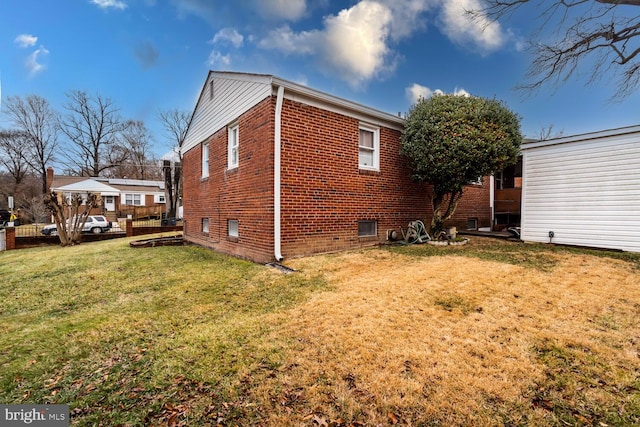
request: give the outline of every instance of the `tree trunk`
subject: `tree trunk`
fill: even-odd
[[[444,230],[444,223],[452,217],[462,196],[462,191],[459,191],[451,193],[439,193],[434,192],[432,196],[432,202],[433,214],[429,231],[431,237],[437,240]],[[443,211],[446,203],[446,209]]]

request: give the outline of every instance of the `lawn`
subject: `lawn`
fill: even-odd
[[[640,254],[588,251],[540,245],[526,245],[476,237],[463,247],[393,246],[289,260],[284,263],[297,271],[290,274],[193,246],[132,249],[125,238],[62,248],[53,246],[0,253],[0,403],[69,403],[73,425],[135,426],[154,425],[376,426],[381,425],[445,426],[558,425],[626,426],[640,424]]]

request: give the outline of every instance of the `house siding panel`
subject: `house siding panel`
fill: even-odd
[[[267,77],[258,77],[248,80],[243,80],[230,77],[224,77],[211,73],[196,107],[183,147],[183,153],[189,150],[202,142],[213,133],[224,128],[234,120],[260,102],[271,95],[271,86]],[[209,83],[213,79],[214,85],[214,98],[210,100]]]
[[[615,135],[610,134],[597,138],[574,139],[566,143],[525,148],[523,153],[524,167],[523,187],[522,238],[527,241],[540,242],[549,242],[549,230],[554,232],[553,243],[636,251],[640,250],[640,178],[637,173],[640,163],[640,132]]]

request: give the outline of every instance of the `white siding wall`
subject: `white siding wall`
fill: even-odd
[[[271,95],[271,85],[269,76],[252,76],[248,78],[244,75],[241,80],[232,77],[218,76],[212,72],[204,87],[197,105],[182,149],[183,153],[199,144],[220,129],[231,123],[243,113],[267,97]],[[210,97],[210,88],[209,83],[213,79],[214,83],[214,90],[213,101]]]
[[[588,136],[569,138],[567,142],[553,145],[533,144],[533,148],[523,147],[522,240],[536,242],[549,242],[549,230],[556,234],[552,241],[561,244],[617,249],[640,252],[640,132],[613,134],[608,132],[599,137]]]

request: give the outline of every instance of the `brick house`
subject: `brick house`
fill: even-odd
[[[411,181],[407,160],[400,155],[400,140],[404,119],[270,75],[210,71],[196,105],[182,150],[183,160],[184,237],[188,241],[226,253],[260,262],[375,245],[387,240],[388,231],[405,227],[412,220],[430,218],[429,186]],[[464,229],[491,226],[489,177],[482,182],[468,187],[456,213],[448,225]]]

